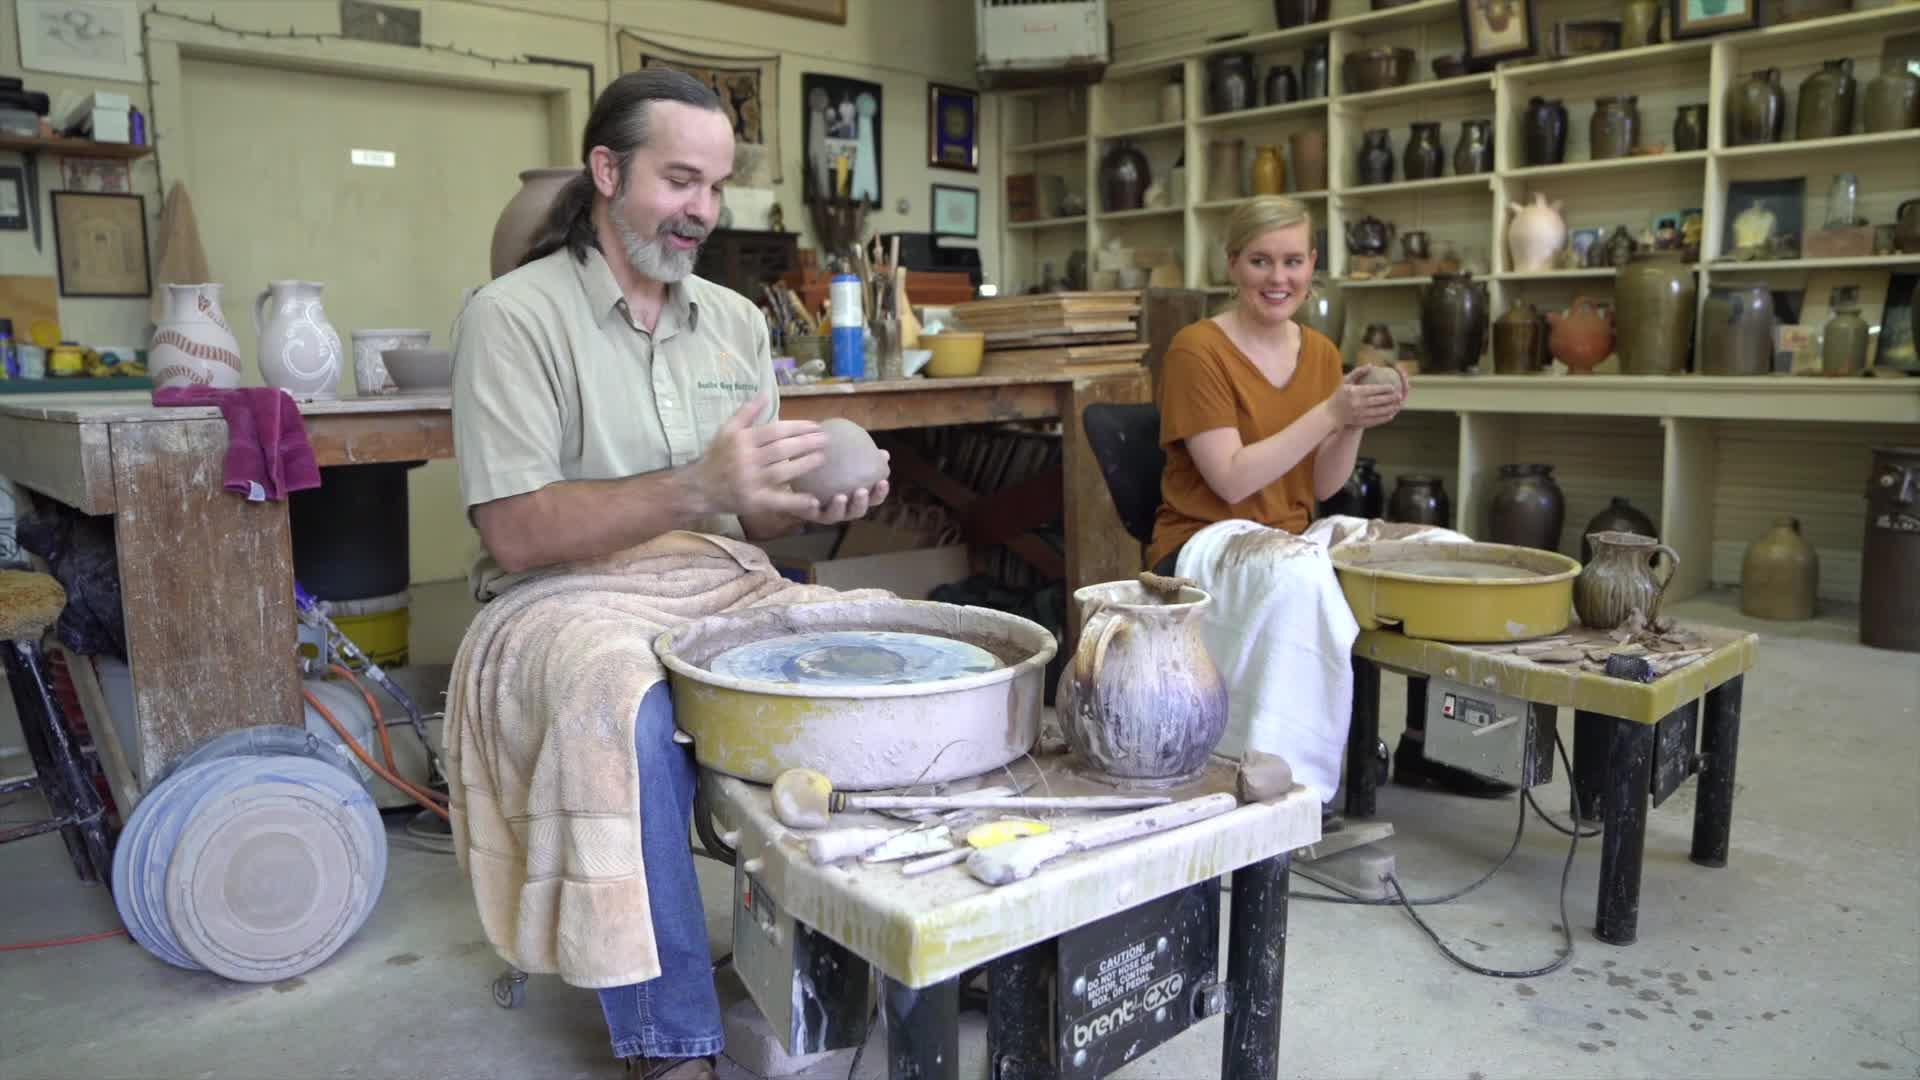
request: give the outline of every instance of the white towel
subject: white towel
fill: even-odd
[[[1320,519],[1298,536],[1240,519],[1218,522],[1198,532],[1180,551],[1175,572],[1210,594],[1213,601],[1201,615],[1202,637],[1228,688],[1230,720],[1217,752],[1236,759],[1250,748],[1283,756],[1291,765],[1294,777],[1328,803],[1339,787],[1352,703],[1351,649],[1359,631],[1330,562],[1329,547],[1351,541],[1387,538],[1444,542],[1467,541],[1466,535],[1439,527],[1413,527],[1339,516]]]

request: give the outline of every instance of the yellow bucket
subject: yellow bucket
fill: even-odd
[[[410,592],[403,591],[397,594],[349,601],[332,601],[328,603],[330,617],[338,628],[376,663],[384,667],[404,666],[409,660]]]

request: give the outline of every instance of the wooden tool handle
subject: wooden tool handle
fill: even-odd
[[[1048,861],[1073,852],[1089,850],[1198,822],[1231,811],[1239,802],[1232,794],[1218,793],[1171,805],[1039,835],[974,852],[965,863],[970,874],[985,884],[1000,885],[1025,879]]]
[[[927,809],[932,810],[961,809],[1034,810],[1043,809],[1070,810],[1101,810],[1136,809],[1166,805],[1173,800],[1164,796],[1074,796],[1052,797],[1020,796],[1011,797],[970,793],[945,796],[905,796],[845,795],[843,805],[836,805],[834,809]]]

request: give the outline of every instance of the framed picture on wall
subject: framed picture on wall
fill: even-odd
[[[144,81],[140,41],[140,23],[136,0],[15,0],[21,67],[33,71],[130,82]]]
[[[1757,0],[1670,0],[1669,23],[1674,39],[1701,37],[1737,30],[1753,28],[1760,25],[1760,13]]]
[[[1459,0],[1459,12],[1465,54],[1469,60],[1485,63],[1505,59],[1534,55],[1538,48],[1532,0]]]
[[[51,194],[60,292],[65,297],[145,297],[151,294],[144,199],[140,195],[56,191]]]
[[[27,209],[23,168],[19,166],[0,166],[0,231],[22,231],[28,228]]]
[[[928,115],[929,150],[928,161],[929,166],[973,172],[978,172],[980,101],[977,91],[939,84],[930,84]]]
[[[847,0],[720,0],[720,2],[738,6],[844,25],[847,18]]]
[[[935,184],[931,188],[932,220],[932,232],[937,235],[973,238],[978,236],[979,216],[979,193],[977,189]]]
[[[1895,369],[1911,373],[1920,372],[1920,352],[1916,352],[1916,302],[1920,300],[1920,274],[1902,272],[1892,274],[1884,298],[1876,348],[1872,361],[1875,366]]]
[[[878,205],[884,194],[882,178],[883,144],[882,87],[876,83],[830,75],[802,74],[805,181],[803,189],[806,196],[837,196]]]
[[[708,86],[721,100],[722,108],[733,127],[737,147],[759,148],[739,157],[753,162],[751,169],[734,177],[736,184],[767,188],[782,181],[779,110],[780,64],[779,56],[731,57],[702,54],[651,41],[622,29],[617,34],[620,73],[662,66],[687,73]]]

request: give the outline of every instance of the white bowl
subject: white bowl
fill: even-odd
[[[453,362],[451,351],[443,349],[411,347],[382,350],[382,359],[399,392],[428,392],[450,388]]]

